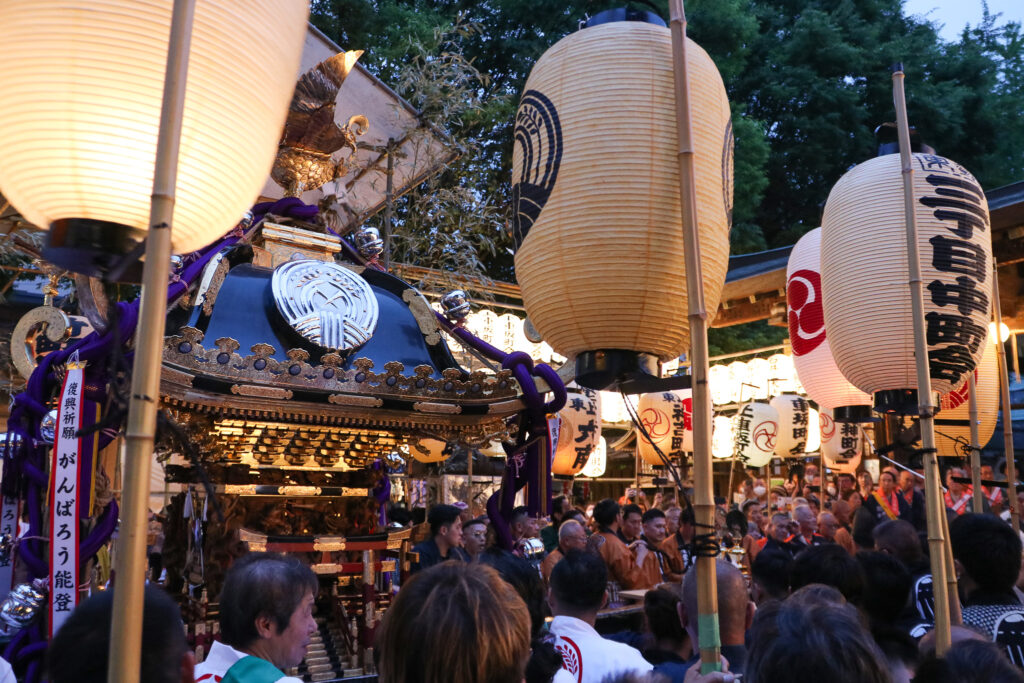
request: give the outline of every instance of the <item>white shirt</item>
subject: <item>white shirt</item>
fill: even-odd
[[[652,665],[645,660],[638,650],[625,644],[607,640],[601,637],[592,626],[577,618],[566,616],[555,616],[551,622],[550,632],[557,637],[553,647],[562,655],[564,669],[572,676],[555,680],[573,680],[577,683],[600,683],[605,677],[630,672],[643,673],[652,670]]]
[[[230,668],[240,659],[248,655],[233,648],[219,641],[214,641],[207,658],[195,667],[195,683],[219,683]],[[286,676],[279,679],[277,683],[303,683],[302,679]]]

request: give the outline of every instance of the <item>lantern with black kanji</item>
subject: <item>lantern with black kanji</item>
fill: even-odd
[[[940,396],[939,413],[934,417],[935,441],[938,455],[960,457],[968,455],[971,436],[969,402],[969,383],[967,379],[952,391]],[[997,347],[994,339],[990,338],[985,344],[984,354],[975,372],[976,395],[978,414],[979,445],[984,446],[991,438],[994,431],[999,410],[1000,393]]]
[[[863,434],[859,425],[855,423],[835,421],[831,409],[823,407],[818,417],[820,433],[820,448],[826,467],[838,473],[855,474],[861,462],[863,446]]]
[[[787,268],[787,306],[790,340],[793,353],[793,365],[808,396],[821,406],[831,408],[841,421],[868,421],[871,417],[871,397],[850,383],[836,365],[826,331],[822,298],[821,275],[821,228],[815,228],[800,238],[791,252]]]
[[[672,44],[669,28],[641,20],[615,21],[613,12],[595,16],[586,27],[560,40],[537,61],[526,83],[515,121],[513,164],[514,234],[518,247],[514,260],[526,310],[539,333],[559,353],[576,360],[577,383],[598,388],[609,387],[625,373],[659,374],[659,363],[671,360],[687,349],[689,336],[678,166],[677,114],[673,82]],[[706,51],[688,39],[687,48],[695,161],[697,212],[706,311],[716,312],[727,268],[732,200],[733,141],[730,110],[721,76]]]
[[[759,402],[744,404],[735,418],[734,447],[736,454],[748,467],[761,467],[767,465],[775,454],[775,448],[779,430],[779,413],[771,404]]]
[[[574,476],[582,470],[601,438],[600,395],[598,391],[584,388],[572,388],[567,393],[566,405],[560,410],[554,423],[551,436],[553,445],[552,474],[563,476]]]
[[[866,161],[847,172],[831,190],[822,218],[821,277],[825,325],[837,367],[854,386],[873,396],[876,411],[916,415],[918,407],[913,318],[910,297],[902,173],[899,154],[889,154]],[[953,161],[934,154],[913,153],[913,197],[924,299],[924,317],[932,391],[940,394],[952,391],[977,365],[983,353],[990,313],[992,239],[985,193],[970,172]]]
[[[674,464],[678,464],[687,452],[692,451],[692,389],[650,393],[641,395],[638,402],[637,413],[646,433],[638,431],[637,440],[638,455],[647,463],[656,466],[661,466],[665,464],[659,455],[658,450]]]
[[[778,413],[778,431],[774,449],[775,454],[784,458],[795,458],[802,457],[807,450],[810,409],[807,400],[797,394],[782,394],[771,399],[770,404]]]

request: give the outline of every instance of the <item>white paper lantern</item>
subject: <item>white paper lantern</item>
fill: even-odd
[[[820,416],[819,412],[813,408],[809,408],[808,413],[808,432],[805,450],[808,453],[818,452],[821,447]]]
[[[780,353],[768,357],[769,371],[769,387],[771,396],[787,393],[801,393],[799,383],[796,377],[796,372],[792,356]]]
[[[735,393],[731,371],[728,365],[711,365],[708,371],[708,385],[712,400],[715,405],[722,405],[732,403],[735,399]]]
[[[734,361],[728,365],[730,376],[730,384],[733,391],[731,402],[743,402],[751,399],[751,388],[746,386],[747,382],[748,372],[747,364],[742,361]]]
[[[736,417],[735,430],[735,451],[748,467],[761,467],[767,465],[775,453],[775,448],[779,430],[779,413],[773,406],[767,403],[754,402],[746,404],[742,407]]]
[[[713,421],[711,451],[714,458],[719,459],[725,459],[732,458],[734,454],[735,423],[733,418],[720,415],[714,417]]]
[[[86,273],[102,273],[119,255],[98,249],[75,257],[84,234],[82,219],[105,227],[112,252],[127,251],[149,230],[157,143],[173,3],[163,0],[6,0],[0,4],[0,85],[5,97],[0,113],[0,185],[6,198],[31,224],[51,229],[49,258]],[[175,253],[197,250],[234,227],[258,195],[270,171],[294,87],[307,26],[308,3],[303,0],[252,0],[241,5],[233,0],[205,0],[196,4],[192,29],[177,175],[172,238]]]
[[[762,358],[753,358],[746,363],[747,367],[747,372],[745,381],[744,394],[744,399],[765,399],[769,398],[770,392],[770,380],[771,376],[769,360]]]
[[[597,445],[589,457],[586,464],[580,473],[583,477],[595,478],[603,476],[606,472],[607,460],[607,441],[605,437],[601,437]]]
[[[601,414],[602,422],[607,424],[618,425],[626,424],[632,422],[629,411],[626,406],[625,401],[621,393],[612,391],[601,391]]]
[[[855,423],[838,423],[834,421],[831,409],[822,408],[819,417],[821,451],[826,467],[838,473],[855,474],[861,462],[864,441],[861,427]]]
[[[552,440],[555,444],[551,470],[554,475],[573,476],[580,472],[601,438],[601,418],[600,393],[594,390],[574,387],[568,391],[566,404],[558,414],[557,436],[552,433]]]
[[[876,410],[916,413],[916,367],[914,355],[914,326],[909,295],[903,185],[899,155],[891,154],[866,161],[846,173],[832,189],[823,213],[821,247],[821,275],[824,321],[835,360],[843,375],[860,390],[874,395]],[[991,237],[985,193],[967,170],[952,161],[935,155],[914,154],[912,159],[915,205],[921,275],[924,286],[924,309],[932,391],[948,394],[975,367],[982,356],[989,318],[991,282]]]
[[[841,372],[835,362],[825,328],[821,283],[821,228],[816,228],[802,236],[791,252],[787,268],[787,308],[794,367],[808,396],[820,405],[832,408],[842,408],[842,413],[855,421],[870,419],[871,397],[851,384]]]
[[[969,454],[967,448],[970,443],[969,382],[966,380],[951,392],[940,396],[940,411],[934,419],[936,448],[939,456],[964,456]],[[984,446],[991,438],[994,431],[999,410],[1000,393],[998,367],[998,348],[991,337],[985,344],[984,354],[975,372],[979,427],[979,445]]]
[[[640,421],[651,437],[651,442],[638,430],[637,447],[640,457],[649,464],[659,466],[664,464],[656,451],[655,446],[674,463],[680,462],[686,452],[693,451],[692,438],[692,389],[679,390],[644,394],[640,396],[637,409]]]
[[[808,433],[813,426],[809,422],[809,405],[805,399],[795,394],[782,394],[771,399],[770,404],[778,413],[778,435],[775,443],[774,452],[781,457],[786,458],[802,457],[807,450]]]

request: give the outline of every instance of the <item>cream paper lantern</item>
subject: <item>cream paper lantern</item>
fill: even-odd
[[[584,28],[562,39],[539,58],[528,78],[515,120],[513,163],[514,233],[518,246],[514,264],[525,307],[538,332],[561,355],[577,358],[577,380],[603,388],[613,373],[596,369],[618,363],[657,376],[659,363],[678,357],[688,346],[687,298],[678,174],[677,110],[674,93],[670,29],[638,21],[618,21]],[[690,40],[687,45],[697,185],[697,209],[706,311],[716,312],[727,269],[732,195],[733,142],[730,110],[722,80],[708,53]]]
[[[815,228],[804,235],[793,248],[787,266],[787,307],[790,341],[793,352],[793,364],[807,395],[819,405],[835,409],[848,421],[865,421],[871,417],[872,398],[849,382],[836,365],[826,331],[822,299],[821,248],[822,228]]]
[[[632,418],[621,393],[612,391],[600,391],[601,403],[601,418],[603,423],[614,425],[620,425],[632,422]]]
[[[795,394],[782,394],[771,399],[770,404],[778,413],[778,432],[774,450],[775,454],[784,458],[801,458],[807,451],[807,444],[809,432],[816,426],[809,422],[809,413],[810,407],[805,398]]]
[[[779,431],[779,413],[770,403],[753,402],[743,405],[736,417],[735,428],[735,451],[748,467],[762,467],[770,462],[774,454]]]
[[[963,383],[951,392],[940,396],[940,412],[934,417],[936,446],[938,455],[959,457],[969,454],[968,446],[971,442],[969,404],[969,383],[966,378]],[[991,336],[984,345],[984,353],[975,374],[976,394],[979,424],[978,429],[980,446],[984,446],[993,435],[999,410],[1000,392],[998,366],[998,347]]]
[[[5,100],[0,110],[0,186],[6,199],[31,223],[50,231],[47,259],[78,271],[98,275],[143,239],[150,225],[150,209],[173,2],[165,0],[6,0],[0,4],[0,85]],[[172,231],[172,249],[181,254],[199,249],[235,226],[257,197],[269,174],[294,88],[307,29],[308,3],[304,0],[205,0],[196,3],[189,52]]]
[[[416,460],[423,463],[434,463],[441,462],[447,459],[452,455],[452,451],[448,443],[440,440],[429,438],[423,438],[409,444],[409,454]]]
[[[605,437],[601,437],[598,442],[594,450],[590,455],[586,464],[580,472],[581,476],[591,478],[597,478],[602,476],[606,473],[607,459],[607,441]]]
[[[732,397],[731,402],[744,402],[751,399],[751,388],[746,386],[748,373],[747,364],[742,361],[734,361],[728,365],[730,376],[730,387],[732,390]]]
[[[712,400],[715,405],[724,405],[734,402],[735,394],[734,386],[732,382],[732,374],[728,365],[711,365],[708,371],[708,385]]]
[[[692,389],[648,393],[640,396],[637,409],[639,418],[651,440],[638,430],[637,437],[637,449],[641,459],[654,466],[660,466],[664,464],[655,447],[673,463],[681,462],[685,453],[693,451],[692,412]]]
[[[713,420],[711,449],[713,458],[718,459],[725,459],[732,458],[734,454],[735,422],[732,418],[726,416],[718,415]]]
[[[899,155],[892,154],[868,160],[847,172],[832,189],[823,213],[821,245],[821,277],[824,320],[833,356],[841,372],[856,387],[874,397],[876,411],[917,413],[914,330],[909,293],[903,186]],[[951,391],[977,366],[984,349],[992,288],[991,241],[987,202],[981,187],[968,171],[953,161],[934,155],[916,153],[912,155],[914,201],[924,296],[924,312],[932,391],[942,394]]]
[[[557,434],[552,433],[553,455],[551,470],[553,474],[563,476],[574,476],[582,470],[601,437],[601,408],[600,393],[595,390],[575,387],[568,390],[566,404],[557,414]]]
[[[862,428],[857,423],[839,423],[834,420],[831,409],[823,407],[818,416],[820,439],[820,448],[826,467],[834,472],[854,475],[859,467],[861,462],[864,442]]]

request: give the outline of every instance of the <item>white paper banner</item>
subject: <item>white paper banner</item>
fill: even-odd
[[[72,368],[70,362],[60,399],[50,479],[50,567],[50,636],[56,633],[77,604],[78,566],[78,531],[77,502],[80,454],[79,440],[76,435],[81,425],[83,374],[81,367]]]
[[[14,543],[18,536],[19,502],[17,496],[4,496],[0,510],[0,535],[6,535],[11,541],[11,549],[6,558],[0,558],[0,594],[5,594],[13,588],[13,581],[15,556]]]

